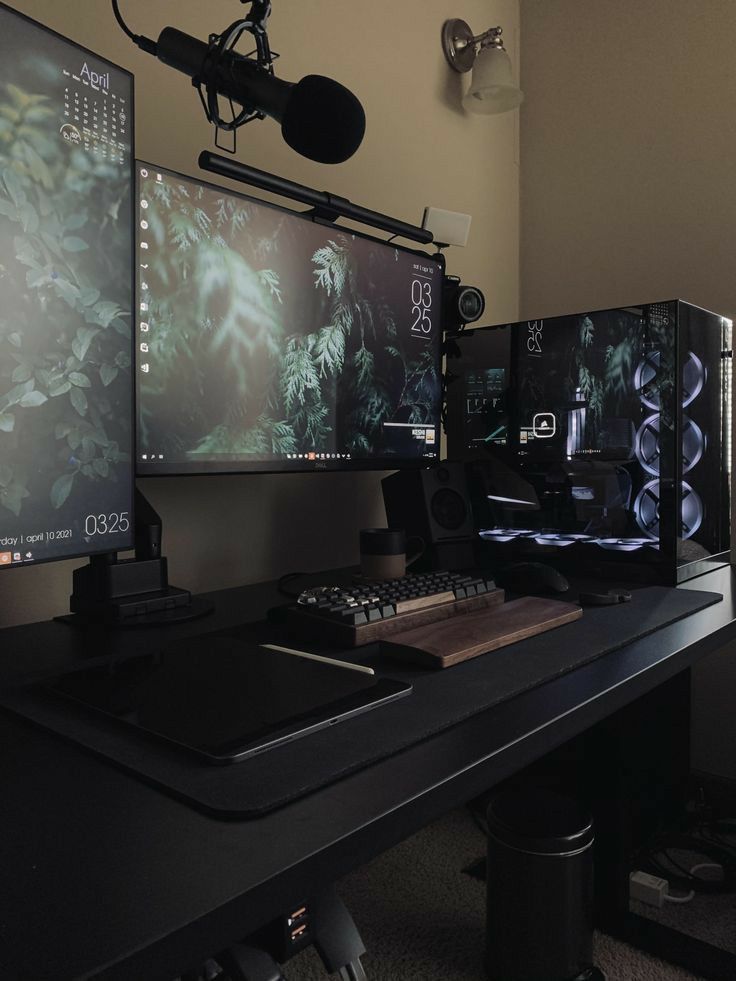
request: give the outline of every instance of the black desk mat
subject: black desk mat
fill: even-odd
[[[22,691],[0,694],[0,705],[120,765],[136,775],[200,809],[224,817],[254,817],[274,809],[431,736],[478,713],[570,671],[721,600],[721,594],[655,586],[634,590],[632,602],[614,607],[586,608],[580,620],[441,671],[420,670],[381,658],[376,644],[350,653],[349,658],[371,665],[383,674],[413,682],[414,692],[409,697],[238,764],[214,766],[67,704]],[[274,627],[261,624],[248,628],[248,636],[279,643]]]

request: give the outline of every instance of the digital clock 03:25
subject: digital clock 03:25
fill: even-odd
[[[413,278],[411,286],[412,316],[415,318],[411,328],[411,332],[426,335],[431,334],[432,326],[431,314],[432,300],[432,283],[425,279]]]
[[[90,514],[85,517],[85,535],[89,537],[97,535],[102,535],[120,533],[124,533],[128,531],[130,527],[129,512],[112,513]]]

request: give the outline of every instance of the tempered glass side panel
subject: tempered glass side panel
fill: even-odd
[[[132,434],[131,324],[132,298],[132,184],[133,76],[102,58],[0,4],[0,568],[126,548],[133,544],[131,444]]]
[[[671,454],[663,464],[659,454],[662,437],[657,419],[661,403],[672,405],[675,304],[598,311],[514,324],[503,330],[483,328],[460,336],[454,356],[448,358],[448,454],[471,461],[469,471],[476,519],[484,544],[504,557],[532,556],[565,564],[604,568],[612,563],[652,569],[662,564],[658,487],[663,466],[666,479],[674,473]]]
[[[460,335],[448,359],[448,450],[451,457],[467,459],[476,523],[485,546],[503,559],[534,556],[566,566],[604,572],[607,565],[628,573],[651,572],[660,580],[679,582],[726,560],[730,543],[731,399],[731,322],[677,300],[506,325],[506,330],[483,328]]]
[[[704,571],[714,558],[730,549],[730,458],[731,322],[725,318],[681,301],[679,305],[679,347],[678,358],[681,387],[679,422],[681,434],[681,518],[677,544],[677,565],[682,569],[699,563]]]

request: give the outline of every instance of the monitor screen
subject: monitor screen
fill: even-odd
[[[132,384],[131,380],[132,234],[132,183],[133,76],[89,51],[0,4],[0,425],[0,566],[7,567],[125,548],[132,546]]]
[[[141,475],[425,466],[439,458],[442,259],[311,219],[152,165],[138,162],[137,470]]]

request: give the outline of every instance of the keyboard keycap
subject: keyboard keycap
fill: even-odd
[[[359,626],[367,623],[368,621],[366,614],[361,607],[357,607],[346,610],[342,613],[341,622],[353,626]]]
[[[309,625],[305,630],[316,631],[315,621],[323,620],[326,637],[333,630],[335,639],[359,645],[402,629],[399,624],[428,623],[454,614],[453,604],[457,604],[462,612],[493,605],[493,599],[485,594],[496,593],[500,603],[504,596],[491,580],[459,572],[445,571],[408,575],[399,579],[384,581],[356,582],[351,586],[330,587],[307,607],[302,605],[299,610],[308,615]],[[353,636],[346,630],[341,634],[337,633],[343,628],[349,628]],[[388,621],[383,634],[382,621]],[[363,631],[369,624],[372,629]]]

